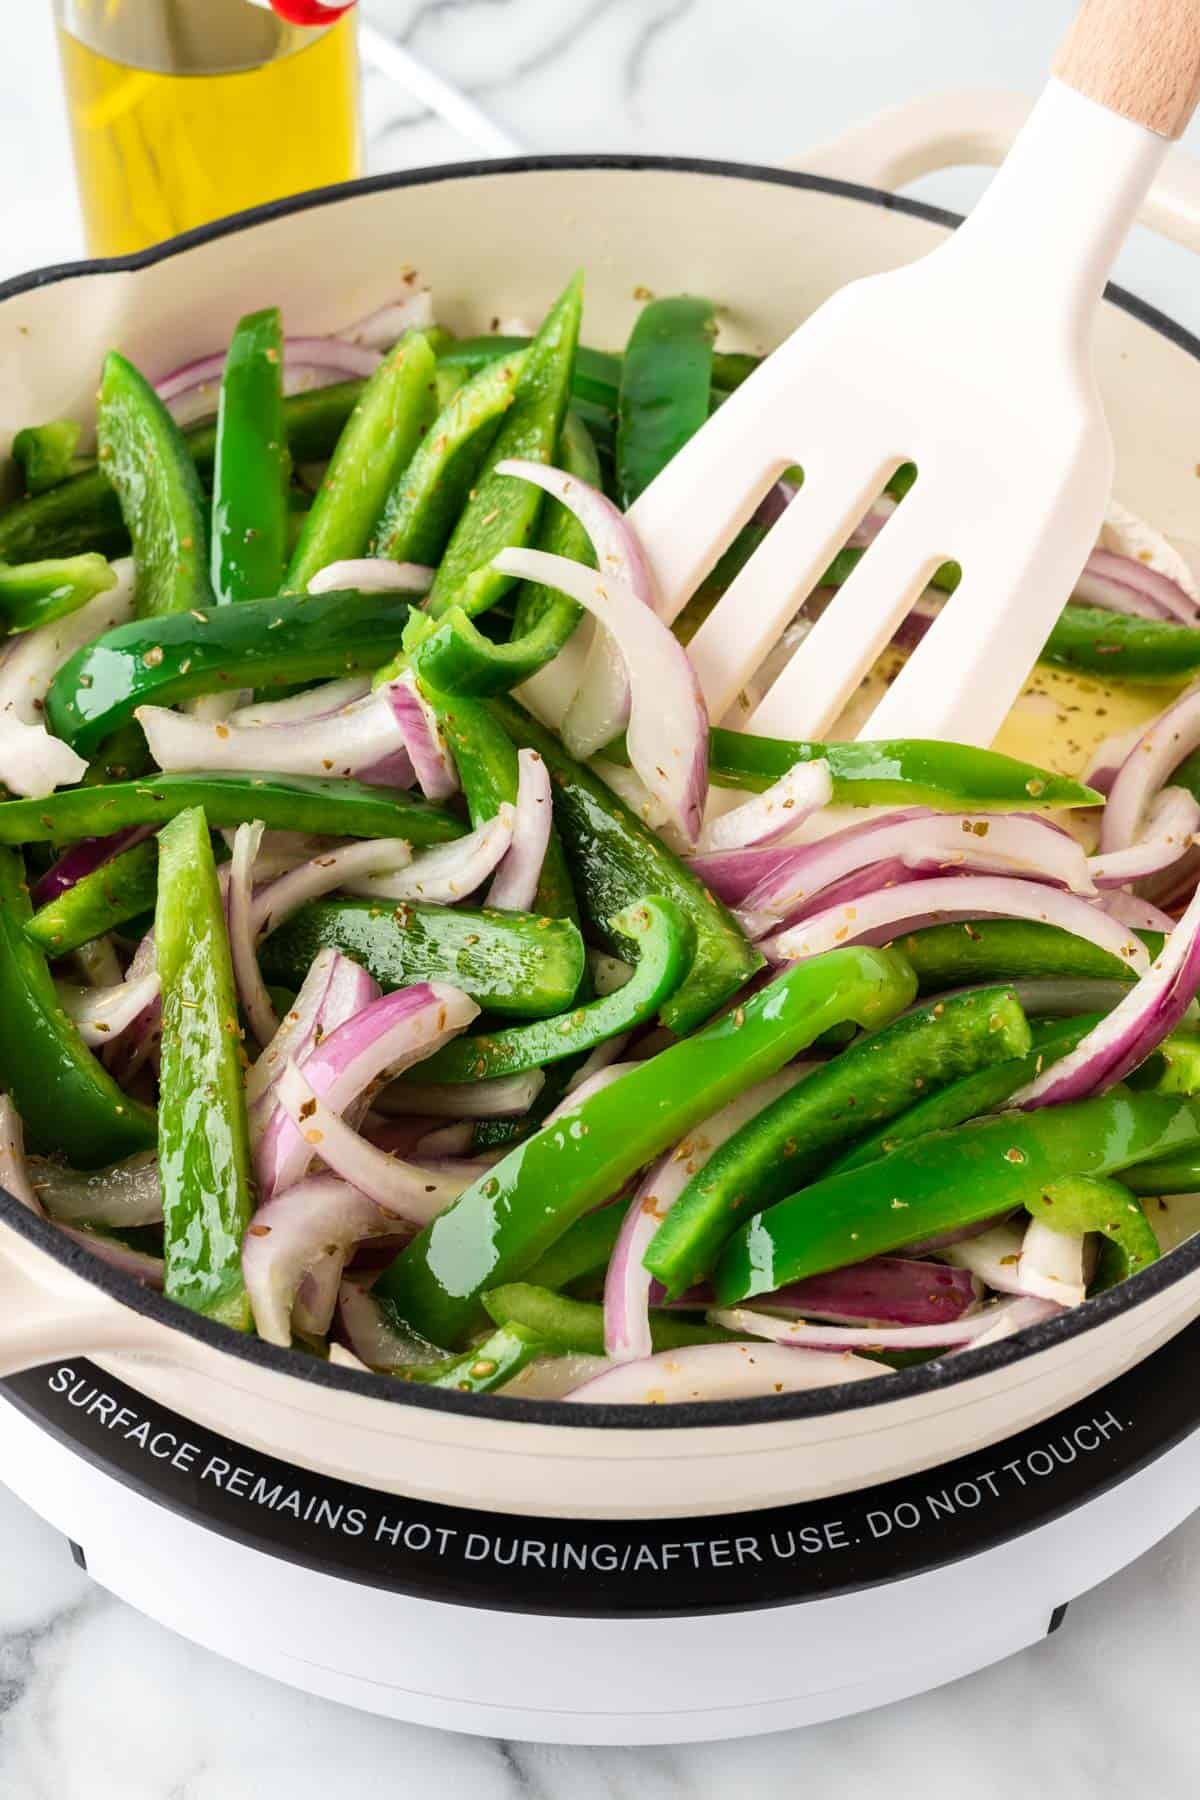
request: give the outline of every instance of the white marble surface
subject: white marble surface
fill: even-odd
[[[561,1751],[448,1737],[356,1715],[238,1671],[146,1622],[106,1596],[72,1565],[64,1542],[0,1490],[0,1793],[8,1800],[292,1800],[311,1793],[352,1800],[437,1793],[442,1800],[688,1800],[804,1790],[896,1800],[998,1800],[1053,1792],[1058,1800],[1184,1800],[1200,1790],[1194,1671],[1200,1658],[1200,1519],[1121,1576],[1073,1605],[1062,1632],[1031,1653],[928,1697],[840,1724],[744,1744],[663,1751]],[[1002,85],[1033,91],[1071,0],[746,0],[365,0],[372,17],[465,87],[530,150],[641,148],[779,161],[893,99],[950,85]],[[7,0],[0,84],[0,276],[80,252],[49,25],[49,0]],[[403,95],[372,78],[368,101],[373,166],[415,165],[472,154],[471,147]],[[1200,331],[1200,287],[1193,262],[1139,234],[1122,262],[1122,279]],[[978,176],[932,177],[921,190],[950,204],[969,204]]]

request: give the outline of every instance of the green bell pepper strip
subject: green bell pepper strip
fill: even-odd
[[[645,1062],[512,1151],[414,1239],[378,1280],[373,1292],[385,1308],[436,1343],[457,1344],[478,1320],[481,1292],[521,1278],[574,1222],[619,1190],[629,1178],[746,1088],[776,1072],[831,1024],[851,1017],[868,1029],[884,1023],[911,1002],[915,986],[911,972],[895,953],[853,946],[792,966],[777,980],[694,1035]]]
[[[494,819],[502,803],[515,803],[518,794],[519,770],[516,747],[498,720],[476,701],[461,696],[451,699],[422,682],[422,691],[434,711],[458,771],[473,828]],[[535,897],[535,910],[544,915],[578,921],[579,914],[571,878],[558,831],[552,827]]]
[[[118,556],[128,551],[130,543],[117,494],[102,466],[94,465],[59,485],[0,513],[0,560],[16,563],[40,557],[66,557],[89,551]],[[324,460],[331,452],[361,390],[361,381],[347,381],[284,398],[284,422],[292,457],[298,463]],[[209,419],[186,428],[183,434],[201,479],[211,477],[215,457],[216,423]]]
[[[1122,1183],[1136,1194],[1151,1197],[1179,1194],[1200,1193],[1200,1149],[1192,1149],[1129,1169],[1122,1174]]]
[[[26,494],[34,496],[58,485],[89,466],[89,460],[76,455],[83,429],[78,422],[71,420],[55,420],[40,426],[28,427],[17,432],[12,441],[12,455],[21,471]]]
[[[88,768],[83,778],[83,785],[91,787],[137,779],[150,773],[155,768],[141,726],[135,721],[130,721],[106,739],[90,759]]]
[[[24,632],[58,620],[76,611],[97,595],[114,587],[118,579],[104,557],[90,553],[74,557],[0,567],[0,624],[11,633]]]
[[[206,509],[201,484],[185,439],[162,401],[141,373],[118,352],[110,352],[105,361],[99,395],[97,430],[100,463],[116,489],[133,548],[137,571],[136,610],[143,619],[210,606],[215,602],[208,574]]]
[[[1074,1235],[1097,1232],[1106,1240],[1091,1292],[1104,1291],[1159,1259],[1159,1244],[1141,1205],[1127,1186],[1110,1179],[1071,1175],[1054,1182],[1026,1202],[1030,1214],[1051,1229]]]
[[[304,591],[312,577],[334,562],[363,556],[394,484],[411,462],[436,416],[435,357],[427,339],[417,331],[403,337],[370,378],[344,430],[326,470],[287,571],[286,587],[293,591]]]
[[[414,611],[405,630],[404,648],[420,678],[444,693],[489,696],[511,690],[552,661],[577,627],[583,609],[565,595],[544,585],[526,582],[517,589],[512,633],[507,642],[497,643],[478,629],[460,606],[451,606],[439,621]],[[536,543],[539,549],[589,566],[595,565],[591,542],[579,521],[559,501],[545,500]],[[600,467],[588,432],[570,410],[564,422],[557,455],[558,467],[591,486],[600,487]]]
[[[621,355],[580,345],[577,350],[571,385],[572,397],[614,414],[618,405],[622,363]],[[508,335],[490,335],[455,341],[439,353],[439,366],[466,374],[475,372],[501,356],[514,354],[527,348],[531,340],[525,337]],[[761,358],[748,353],[712,351],[712,386],[723,393],[735,390],[760,363]]]
[[[450,1360],[412,1366],[395,1372],[400,1378],[418,1382],[426,1386],[473,1393],[487,1393],[503,1386],[540,1355],[553,1354],[555,1350],[538,1334],[516,1321],[503,1325],[472,1349]]]
[[[36,911],[26,928],[27,936],[51,958],[61,957],[154,907],[157,889],[158,847],[155,838],[134,844],[114,856]]]
[[[509,698],[488,703],[514,743],[536,749],[546,762],[552,779],[555,816],[583,914],[609,948],[627,960],[631,942],[612,929],[613,918],[648,893],[669,898],[691,918],[696,932],[696,955],[688,978],[661,1010],[662,1023],[682,1035],[708,1018],[764,965],[761,955],[749,943],[729,912],[636,816],[595,773],[571,759],[554,736]]]
[[[289,527],[288,491],[291,465],[283,419],[283,325],[278,307],[243,316],[233,333],[220,386],[212,502],[212,585],[219,602],[231,602],[276,595],[282,586]]]
[[[493,558],[504,548],[525,546],[533,535],[542,508],[542,491],[531,483],[495,473],[498,462],[511,457],[550,465],[559,441],[565,413],[583,302],[582,276],[577,273],[553,307],[528,351],[516,382],[511,405],[487,453],[472,493],[450,537],[428,598],[427,609],[436,619],[456,604],[470,617],[491,607],[513,583],[492,567]]]
[[[694,954],[695,932],[690,920],[672,901],[649,895],[614,921],[614,928],[637,943],[637,959],[632,978],[619,990],[550,1019],[463,1038],[450,1043],[420,1065],[422,1081],[464,1084],[542,1067],[588,1051],[652,1018],[686,978]]]
[[[62,1155],[75,1168],[91,1170],[153,1146],[157,1130],[153,1111],[125,1095],[85,1044],[61,1005],[43,953],[26,936],[32,912],[20,856],[8,849],[0,850],[0,1085],[9,1092],[24,1124],[28,1149],[42,1155]]]
[[[161,833],[158,899],[155,920],[156,958],[162,984],[162,1032],[159,1117],[159,1171],[163,1205],[165,1294],[191,1309],[239,1330],[250,1330],[252,1319],[241,1267],[241,1247],[253,1208],[253,1188],[237,998],[221,897],[205,813],[197,806],[180,813]]]
[[[725,1241],[749,1209],[767,1206],[798,1188],[818,1170],[830,1152],[866,1127],[898,1116],[924,1088],[1027,1053],[1030,1041],[1029,1026],[1011,990],[993,989],[951,996],[895,1020],[883,1030],[851,1047],[778,1098],[722,1144],[685,1187],[653,1236],[642,1261],[674,1298],[709,1274]]]
[[[615,1203],[597,1208],[575,1221],[526,1272],[525,1279],[532,1286],[557,1291],[605,1269],[618,1237],[629,1204]]]
[[[489,1317],[499,1326],[520,1325],[533,1331],[557,1353],[605,1354],[604,1311],[601,1305],[570,1298],[531,1282],[517,1282],[496,1287],[482,1293],[482,1303]],[[658,1309],[650,1309],[651,1341],[656,1352],[697,1344],[732,1341],[733,1332]]]
[[[683,295],[649,302],[639,314],[628,342],[621,367],[617,441],[617,473],[622,505],[628,508],[709,417],[716,318],[711,301]]]
[[[0,802],[0,844],[69,843],[87,837],[106,836],[131,826],[165,824],[187,807],[202,806],[214,831],[259,819],[269,828],[345,837],[401,836],[417,847],[446,842],[463,835],[464,827],[455,817],[403,792],[335,778],[233,773],[157,773],[146,780],[62,790],[44,799]]]
[[[397,560],[433,565],[439,562],[468,497],[501,418],[513,404],[525,362],[524,356],[490,364],[451,397],[430,427],[421,444],[386,496],[374,533],[372,553]]]
[[[1026,1055],[974,1071],[925,1097],[850,1148],[822,1171],[825,1176],[865,1165],[930,1132],[945,1130],[999,1109],[1021,1087],[1074,1048],[1104,1015],[1092,1014],[1032,1027],[1033,1046]]]
[[[168,705],[200,694],[300,684],[376,668],[390,655],[411,607],[402,594],[349,591],[270,598],[134,621],[111,630],[75,653],[56,673],[45,702],[47,727],[83,754],[91,754],[143,704]]]
[[[523,1018],[553,1017],[569,1006],[577,993],[585,964],[585,950],[578,929],[571,921],[527,914],[400,903],[386,906],[375,900],[323,900],[308,903],[265,940],[259,952],[266,978],[298,988],[314,956],[323,948],[334,947],[366,969],[385,991],[432,979],[452,982],[490,1012]]]
[[[1132,983],[1136,976],[1126,963],[1111,953],[1056,927],[1033,921],[982,921],[932,926],[898,937],[894,942],[915,968],[923,995],[967,984],[1049,976],[1114,979]],[[1136,933],[1154,958],[1164,942],[1159,933]]]
[[[1062,611],[1041,654],[1041,660],[1108,679],[1137,681],[1144,683],[1180,683],[1200,667],[1200,630],[1178,622],[1125,616],[1071,602]]]
[[[1180,1031],[1172,1034],[1159,1044],[1155,1053],[1142,1068],[1150,1070],[1151,1082],[1157,1092],[1191,1095],[1200,1093],[1200,1035],[1193,1031]]]
[[[1083,807],[1101,804],[1103,797],[1077,781],[990,750],[920,739],[819,744],[760,737],[717,727],[710,732],[709,763],[711,777],[717,785],[760,792],[783,776],[797,762],[827,760],[833,785],[832,802],[841,805],[922,805],[941,810],[1001,811]]]
[[[1192,1151],[1200,1144],[1200,1101],[1114,1089],[1102,1097],[1023,1113],[1006,1113],[918,1139],[874,1163],[823,1179],[749,1219],[726,1245],[713,1279],[718,1302],[723,1307],[803,1278],[901,1248],[904,1244],[976,1223],[1018,1207],[1028,1208],[1047,1187],[1069,1175],[1106,1176],[1178,1151]]]

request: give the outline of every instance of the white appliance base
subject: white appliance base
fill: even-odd
[[[64,1534],[98,1583],[148,1616],[221,1655],[309,1692],[380,1714],[449,1730],[565,1744],[652,1744],[732,1738],[836,1718],[936,1687],[1035,1643],[1057,1624],[1066,1602],[1142,1554],[1188,1515],[1200,1497],[1200,1433],[1194,1433],[1126,1478],[1037,1528],[946,1565],[904,1576],[905,1519],[868,1512],[876,1531],[897,1541],[896,1576],[877,1585],[793,1604],[676,1617],[561,1617],[428,1600],[317,1572],[210,1531],[103,1472],[12,1406],[0,1405],[0,1468],[9,1487]],[[978,1632],[949,1636],[949,1619],[979,1621]]]

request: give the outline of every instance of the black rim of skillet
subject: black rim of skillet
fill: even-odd
[[[783,1423],[916,1399],[1010,1367],[1118,1317],[1190,1276],[1200,1267],[1200,1233],[1140,1273],[1085,1304],[976,1351],[933,1360],[854,1387],[852,1400],[842,1387],[737,1400],[693,1402],[661,1407],[638,1404],[567,1406],[563,1403],[458,1393],[346,1369],[293,1350],[286,1350],[202,1318],[114,1269],[34,1215],[0,1187],[0,1219],[76,1275],[147,1318],[251,1364],[328,1388],[400,1405],[564,1428],[656,1430]],[[0,303],[76,277],[144,269],[203,245],[276,219],[380,192],[500,175],[546,172],[653,172],[721,178],[819,192],[953,228],[962,218],[953,212],[869,186],[761,165],[686,157],[597,154],[479,160],[390,173],[307,192],[223,218],[125,258],[81,260],[42,268],[0,283]],[[1105,298],[1200,362],[1200,339],[1163,313],[1111,283]]]

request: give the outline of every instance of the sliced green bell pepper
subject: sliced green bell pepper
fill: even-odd
[[[1127,1187],[1110,1179],[1073,1175],[1054,1182],[1026,1203],[1029,1213],[1051,1229],[1074,1235],[1100,1233],[1105,1240],[1092,1292],[1103,1291],[1159,1259],[1159,1244],[1140,1203]]]
[[[1071,602],[1063,609],[1042,652],[1042,661],[1092,674],[1104,679],[1129,680],[1144,683],[1180,683],[1200,667],[1200,630],[1174,621],[1128,616]]]
[[[286,559],[289,525],[288,489],[291,464],[283,418],[283,325],[278,307],[243,316],[233,333],[221,382],[213,479],[212,518],[212,585],[218,601],[231,602],[276,595],[280,591]]]
[[[46,699],[46,723],[51,730],[83,754],[91,754],[143,704],[166,705],[201,694],[300,684],[378,667],[390,654],[411,608],[403,595],[354,591],[270,598],[137,620],[115,628],[76,652],[57,672]]]
[[[435,358],[428,340],[419,332],[410,332],[396,345],[368,381],[334,451],[288,567],[286,588],[302,592],[314,576],[333,562],[364,556],[394,483],[409,466],[436,415]]]
[[[982,920],[928,927],[896,938],[896,945],[910,961],[917,974],[922,993],[936,993],[960,985],[1048,976],[1134,980],[1134,972],[1124,961],[1104,949],[1051,925],[1015,920]],[[1137,933],[1154,957],[1164,941],[1159,934]]]
[[[11,633],[24,632],[58,620],[76,611],[97,595],[116,586],[117,577],[104,557],[93,554],[0,567],[0,624]]]
[[[499,1326],[521,1325],[534,1332],[557,1352],[605,1355],[604,1316],[603,1306],[571,1298],[530,1282],[519,1282],[498,1286],[483,1293],[482,1302],[489,1317]],[[656,1352],[697,1344],[728,1341],[735,1335],[727,1330],[659,1309],[650,1310],[651,1341]]]
[[[26,495],[34,496],[62,483],[89,466],[89,460],[76,455],[83,428],[74,420],[55,420],[42,425],[24,428],[15,434],[12,444],[12,455],[21,471]]]
[[[99,396],[97,431],[100,464],[118,493],[123,518],[132,541],[137,573],[136,610],[145,619],[215,604],[208,573],[206,509],[202,489],[186,440],[161,400],[141,373],[118,352],[110,352],[105,361]]]
[[[527,545],[533,535],[544,497],[536,485],[496,473],[496,464],[509,457],[551,464],[565,415],[583,300],[582,276],[577,273],[552,308],[526,355],[516,382],[511,405],[489,449],[471,495],[449,541],[428,599],[428,610],[436,619],[456,604],[470,617],[488,609],[513,583],[493,568],[492,561],[502,548]]]
[[[622,364],[622,356],[580,345],[577,350],[571,390],[575,399],[610,413],[617,411]],[[531,340],[525,337],[497,334],[454,341],[439,353],[439,366],[466,374],[473,373],[501,356],[514,354],[527,349]],[[761,358],[748,353],[712,351],[712,381],[715,389],[725,393],[736,389],[760,363]]]
[[[640,312],[629,339],[621,366],[617,443],[617,477],[622,504],[628,508],[709,417],[716,318],[710,300],[683,296],[650,301]]]
[[[144,780],[63,790],[43,799],[0,802],[0,844],[69,843],[88,837],[107,836],[131,826],[164,824],[188,807],[202,806],[214,831],[259,819],[269,828],[343,837],[403,837],[416,846],[445,842],[464,834],[456,818],[404,792],[336,778],[270,775],[251,773],[160,772]]]
[[[1029,1207],[1045,1189],[1068,1175],[1105,1176],[1200,1144],[1200,1101],[1114,1089],[1102,1097],[1023,1113],[1006,1113],[918,1139],[878,1161],[822,1180],[748,1220],[726,1245],[713,1280],[719,1305],[726,1306],[800,1279],[895,1250],[908,1243],[979,1222],[1018,1207]]]
[[[868,1126],[897,1117],[924,1088],[1026,1054],[1030,1043],[1029,1027],[1013,993],[1004,989],[982,989],[937,1001],[893,1021],[888,1027],[852,1046],[779,1097],[722,1144],[691,1179],[658,1228],[645,1253],[644,1264],[674,1298],[709,1274],[724,1243],[748,1210],[768,1206],[809,1179],[832,1150]]]
[[[129,535],[123,522],[119,498],[103,467],[95,465],[48,491],[0,512],[0,560],[17,563],[40,557],[67,557],[93,550],[107,556],[124,554],[129,548]],[[322,460],[330,454],[360,392],[362,382],[350,381],[289,396],[284,401],[284,421],[292,456],[297,463]],[[183,434],[201,479],[212,476],[216,442],[216,421],[208,420],[186,428]]]
[[[694,1035],[640,1065],[513,1150],[425,1229],[384,1272],[373,1291],[384,1306],[436,1343],[457,1344],[478,1319],[481,1292],[521,1278],[576,1220],[619,1190],[628,1178],[739,1093],[777,1071],[824,1030],[848,1017],[868,1028],[883,1024],[909,1003],[916,987],[910,970],[895,953],[854,946],[791,967],[780,978]]]
[[[399,903],[389,907],[372,900],[336,899],[310,902],[268,937],[260,948],[260,963],[268,979],[297,988],[318,950],[333,946],[365,968],[386,991],[428,980],[445,980],[459,987],[490,1012],[519,1017],[553,1017],[572,1004],[585,968],[585,951],[579,931],[571,921],[527,914]]]
[[[153,1111],[125,1095],[86,1045],[62,1007],[43,953],[26,935],[32,912],[19,854],[0,849],[0,1085],[10,1093],[25,1128],[27,1147],[37,1154],[63,1156],[76,1169],[100,1167],[155,1144],[156,1128]]]
[[[627,1209],[627,1203],[614,1202],[597,1208],[575,1221],[526,1272],[526,1280],[530,1285],[557,1291],[606,1269],[612,1251],[615,1246]]]
[[[253,1188],[237,999],[223,907],[204,810],[197,806],[179,814],[160,834],[160,869],[155,927],[157,965],[162,981],[162,1033],[159,1118],[159,1170],[164,1222],[165,1293],[182,1304],[235,1329],[249,1330],[252,1318],[241,1267],[241,1247],[253,1208]]]
[[[555,822],[563,841],[581,908],[592,927],[617,955],[628,956],[630,942],[611,929],[611,920],[647,893],[673,900],[691,919],[696,931],[696,955],[689,977],[662,1009],[662,1023],[682,1034],[706,1019],[764,965],[761,955],[751,946],[729,912],[636,816],[595,773],[572,760],[556,739],[510,698],[489,703],[513,742],[536,749],[548,766],[553,784]]]
[[[157,839],[148,839],[128,847],[85,876],[37,910],[26,928],[28,937],[51,958],[61,957],[152,908],[156,899],[158,856]]]
[[[612,922],[616,931],[635,942],[637,959],[632,977],[621,989],[551,1019],[462,1038],[448,1044],[420,1064],[421,1081],[468,1083],[538,1068],[587,1052],[653,1017],[685,979],[694,954],[695,932],[690,920],[672,901],[650,895]]]
[[[473,1348],[452,1360],[418,1365],[395,1371],[401,1378],[419,1382],[427,1386],[473,1393],[491,1392],[510,1381],[538,1356],[555,1353],[542,1337],[518,1322],[502,1326]]]

